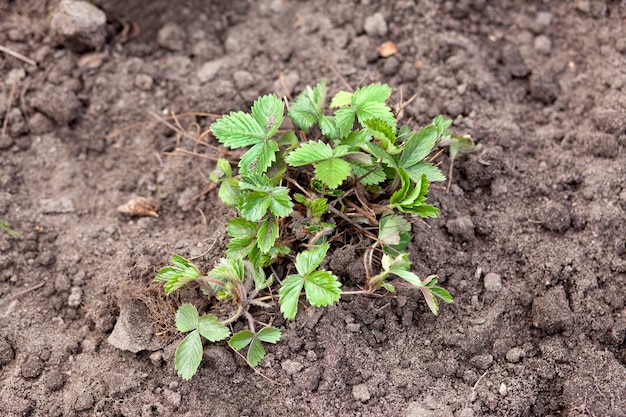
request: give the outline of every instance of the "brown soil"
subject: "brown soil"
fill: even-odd
[[[107,14],[107,40],[101,62],[91,61],[54,43],[48,17],[57,5],[53,0],[0,1],[0,45],[37,61],[36,67],[0,51],[0,219],[24,236],[20,239],[0,231],[0,414],[6,416],[539,416],[626,416],[626,63],[625,2],[615,1],[337,1],[235,0],[227,2],[96,1]],[[394,101],[417,95],[405,112],[416,128],[441,113],[453,119],[453,132],[472,135],[483,149],[455,162],[451,191],[432,190],[430,200],[442,210],[441,217],[415,226],[411,255],[416,274],[437,274],[456,299],[435,319],[417,293],[404,291],[388,298],[347,297],[328,309],[302,308],[293,322],[272,317],[284,336],[258,368],[267,378],[256,374],[224,344],[207,345],[199,373],[188,383],[178,378],[172,364],[177,335],[170,331],[175,302],[199,300],[194,289],[183,291],[175,301],[162,297],[149,281],[173,253],[195,258],[199,265],[209,269],[224,250],[224,225],[233,212],[220,203],[214,190],[199,196],[209,185],[210,158],[170,155],[176,148],[211,157],[216,149],[197,146],[196,138],[214,119],[181,114],[188,111],[218,113],[246,109],[260,93],[296,94],[306,86],[326,78],[332,94],[345,86],[341,78],[354,87],[379,80],[395,88]],[[161,205],[158,218],[127,218],[116,209],[135,196],[154,197]],[[360,262],[345,251],[332,261],[347,282],[359,282]],[[121,337],[133,354],[107,343],[116,322],[123,322],[126,332]],[[397,44],[398,54],[380,59],[375,48],[389,39]],[[155,120],[176,112],[185,135]]]

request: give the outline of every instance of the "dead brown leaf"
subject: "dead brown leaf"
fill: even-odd
[[[145,217],[158,217],[159,204],[155,202],[152,198],[141,197],[137,197],[132,199],[126,203],[118,207],[117,210],[122,213],[132,216]]]

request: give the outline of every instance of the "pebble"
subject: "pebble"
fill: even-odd
[[[57,37],[59,41],[69,49],[79,53],[92,49],[99,50],[104,47],[106,40],[106,16],[104,12],[88,2],[71,0],[62,0],[53,14],[50,23],[51,32]]]
[[[17,83],[22,80],[26,77],[26,73],[24,69],[22,68],[15,68],[15,69],[10,70],[5,79],[5,84],[9,86],[11,86],[15,83]]]
[[[484,278],[484,287],[486,291],[491,292],[500,292],[503,287],[502,282],[501,275],[496,273],[487,273]]]
[[[364,25],[364,29],[366,33],[370,36],[386,36],[388,32],[388,26],[386,21],[384,17],[381,13],[375,13],[365,19]]]
[[[178,52],[183,51],[185,43],[186,35],[185,31],[179,25],[170,22],[164,25],[159,31],[157,37],[157,43],[162,47],[174,51]]]
[[[547,201],[537,208],[537,216],[543,227],[549,230],[557,233],[561,233],[565,231],[570,227],[571,219],[569,209],[563,205],[563,204],[551,201]]]
[[[518,347],[513,347],[515,348],[512,348],[506,352],[506,360],[511,363],[518,363],[525,355],[525,354],[524,350]]]
[[[544,28],[550,26],[553,16],[551,12],[543,11],[539,12],[538,12],[535,19],[535,23],[540,27]]]
[[[499,392],[502,396],[506,396],[508,392],[508,388],[506,384],[503,381],[500,385],[499,390]]]
[[[469,359],[469,363],[479,369],[484,370],[488,369],[493,363],[494,359],[492,355],[488,354],[481,354],[483,355],[478,355],[474,356]]]
[[[533,326],[549,333],[556,333],[562,331],[570,331],[574,324],[573,315],[564,289],[561,285],[548,290],[544,295],[533,300],[532,309],[532,318]]]
[[[81,288],[79,287],[72,287],[70,291],[70,294],[68,298],[68,306],[73,307],[78,307],[81,305],[83,292]]]
[[[543,35],[540,35],[535,38],[534,43],[534,47],[537,52],[543,55],[550,55],[551,51],[551,45],[552,47],[551,41],[547,36]]]
[[[150,75],[144,74],[137,74],[134,81],[134,85],[138,88],[144,91],[150,91],[152,88],[154,83],[153,79]]]
[[[206,83],[214,79],[217,75],[219,71],[222,67],[225,60],[219,59],[217,60],[209,61],[202,65],[202,67],[198,70],[196,74],[200,83]]]
[[[32,106],[56,122],[61,125],[67,125],[77,117],[82,104],[73,92],[69,89],[47,84],[40,90],[36,91],[31,102]]]
[[[303,365],[299,362],[291,360],[286,360],[281,363],[281,368],[289,375],[293,375],[299,372],[303,369]]]
[[[358,384],[352,387],[352,395],[355,400],[365,403],[371,399],[371,394],[366,384]]]

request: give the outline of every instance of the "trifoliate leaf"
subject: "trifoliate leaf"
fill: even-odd
[[[333,98],[331,101],[330,106],[332,108],[337,108],[341,107],[348,106],[351,104],[353,93],[352,93],[345,91],[339,91]]]
[[[230,330],[224,325],[218,322],[217,318],[209,314],[205,314],[200,317],[198,325],[198,331],[203,337],[212,342],[216,342],[222,340],[226,338],[230,335]]]
[[[160,270],[154,280],[158,282],[165,282],[164,287],[167,295],[196,279],[199,278],[200,274],[197,268],[189,261],[177,255],[174,255],[171,260],[174,265],[175,266],[165,267]]]
[[[188,260],[178,255],[173,255],[171,259],[172,262],[175,266],[177,268],[184,272],[186,276],[187,275],[194,278],[199,278],[200,274],[197,268]]]
[[[329,187],[329,188],[334,189],[341,185],[346,178],[350,175],[351,168],[349,163],[339,158],[331,158],[318,163],[315,168],[316,177]]]
[[[298,148],[289,153],[285,159],[287,163],[294,167],[297,167],[314,163],[333,157],[333,151],[329,144],[321,142],[316,142],[312,141],[303,144]]]
[[[271,94],[265,96],[259,97],[254,103],[251,110],[253,117],[261,128],[263,128],[265,134],[264,138],[268,139],[274,136],[282,124],[284,117],[284,102],[275,95]]]
[[[304,286],[307,299],[311,305],[319,307],[327,306],[339,300],[341,293],[341,284],[336,276],[327,271],[316,271],[307,275]]]
[[[258,246],[261,251],[267,253],[274,244],[279,235],[278,223],[274,215],[269,215],[261,224],[258,231]]]
[[[296,257],[295,265],[297,270],[299,274],[305,276],[314,271],[321,263],[325,257],[329,247],[329,243],[325,243],[315,247],[311,249],[300,252]]]
[[[279,292],[280,298],[279,296],[280,311],[286,319],[294,318],[297,312],[298,305],[300,294],[304,285],[304,276],[295,274],[297,275],[289,275],[283,282]]]
[[[212,124],[210,128],[213,133],[219,142],[230,148],[235,149],[256,144],[264,141],[266,137],[265,129],[258,123],[252,115],[241,112],[233,112],[222,117]]]
[[[195,306],[189,303],[184,303],[177,309],[176,316],[175,325],[178,331],[185,333],[194,330],[198,327],[199,319],[198,311]]]
[[[194,330],[183,339],[178,346],[175,353],[175,368],[180,376],[185,380],[189,380],[196,372],[201,362],[203,350],[200,336],[197,330]]]
[[[256,336],[259,340],[265,343],[270,343],[275,344],[280,340],[281,336],[281,332],[278,328],[270,327],[265,327],[259,331]]]

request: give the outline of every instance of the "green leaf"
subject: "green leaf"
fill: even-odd
[[[439,209],[431,205],[426,204],[422,204],[417,207],[413,208],[412,207],[410,212],[425,218],[436,218],[439,214],[440,213]]]
[[[300,294],[304,285],[304,277],[301,275],[289,275],[283,282],[279,292],[279,297],[280,311],[286,319],[294,318],[297,312],[298,305]]]
[[[396,123],[395,118],[390,108],[383,103],[375,102],[367,102],[355,107],[356,115],[360,123],[365,126],[365,122],[370,119],[379,119],[391,127],[393,132],[396,133]]]
[[[447,303],[453,303],[453,299],[450,293],[446,290],[440,287],[430,287],[431,291],[434,295],[442,300]]]
[[[268,139],[274,136],[282,124],[284,117],[284,102],[274,94],[259,97],[254,103],[251,110],[253,117],[265,133],[264,138]]]
[[[281,332],[278,328],[270,327],[264,327],[257,333],[256,337],[261,341],[265,343],[270,343],[275,344],[280,340],[281,336]]]
[[[391,93],[391,89],[388,85],[379,83],[375,83],[363,87],[355,91],[351,99],[351,104],[356,107],[358,107],[364,104],[372,102],[384,103],[390,97]]]
[[[269,207],[270,211],[278,217],[285,217],[291,214],[293,210],[293,203],[289,195],[289,190],[285,187],[276,187],[272,190],[271,195],[270,205]]]
[[[240,172],[242,175],[246,175],[252,172],[260,174],[264,173],[271,165],[272,163],[276,161],[276,153],[279,149],[277,143],[271,139],[263,142],[256,144],[243,155],[241,156],[239,164]]]
[[[264,141],[266,134],[265,130],[257,122],[253,116],[249,114],[241,112],[233,112],[222,117],[212,124],[210,128],[213,133],[219,142],[230,148],[235,149],[252,145]]]
[[[331,139],[336,139],[340,137],[340,131],[333,117],[321,115],[319,119],[319,125],[323,135]]]
[[[326,98],[325,82],[321,82],[313,90],[309,86],[297,97],[296,102],[291,105],[289,111],[289,116],[296,126],[308,132],[312,125],[316,123],[323,115],[323,111]]]
[[[300,275],[305,276],[309,274],[315,270],[321,263],[324,259],[329,248],[329,243],[325,243],[315,247],[311,249],[300,252],[296,257],[295,265],[297,270]]]
[[[243,217],[248,220],[253,221],[260,221],[263,217],[267,211],[270,206],[272,198],[265,192],[258,191],[249,194],[242,204],[240,212]]]
[[[364,167],[357,164],[351,164],[352,170],[357,178],[359,178],[360,183],[367,186],[379,184],[387,179],[386,175],[384,171],[381,167],[373,165],[368,167]]]
[[[410,178],[414,182],[419,182],[423,174],[427,176],[429,182],[436,182],[445,181],[446,178],[439,169],[431,164],[424,161],[421,161],[416,164],[409,167],[405,169]]]
[[[205,314],[200,317],[198,325],[198,331],[203,337],[212,342],[216,342],[222,340],[226,338],[230,335],[230,330],[224,325],[218,322],[217,318],[209,314]]]
[[[316,271],[307,275],[304,286],[307,299],[311,305],[319,307],[327,306],[339,300],[341,293],[341,284],[338,280],[338,278],[328,271]]]
[[[340,133],[339,137],[344,137],[348,135],[352,130],[354,125],[355,117],[355,110],[351,107],[343,107],[336,111],[334,118],[336,125]]]
[[[269,192],[272,188],[272,184],[270,179],[265,175],[259,173],[251,172],[243,177],[240,181],[239,187],[243,190],[249,190],[256,191]]]
[[[320,141],[316,142],[312,141],[303,144],[298,148],[289,153],[285,159],[288,164],[295,167],[311,164],[333,157],[333,150],[329,145]]]
[[[434,315],[438,315],[439,311],[439,307],[438,302],[434,295],[433,294],[431,289],[427,287],[421,287],[420,289],[425,300],[429,308]]]
[[[211,172],[209,177],[211,181],[216,182],[220,182],[224,180],[232,177],[232,169],[229,162],[225,158],[221,158],[217,161],[215,170]]]
[[[390,205],[397,207],[401,206],[402,203],[406,197],[409,191],[410,184],[410,180],[405,170],[401,168],[398,169],[398,174],[401,180],[401,188],[392,195],[390,199]]]
[[[195,306],[189,303],[183,303],[178,309],[176,315],[176,319],[175,323],[177,330],[184,333],[194,330],[198,327],[199,319],[198,312]]]
[[[218,194],[222,202],[231,207],[236,207],[239,195],[238,185],[239,181],[233,178],[227,178],[221,183],[220,188]]]
[[[255,222],[248,221],[242,218],[232,218],[227,225],[227,231],[231,238],[230,242],[227,245],[226,256],[233,258],[242,258],[247,256],[255,245],[257,240],[258,227]]]
[[[228,343],[232,348],[236,350],[240,350],[249,344],[253,339],[255,335],[252,331],[248,330],[243,330],[236,333],[229,339]]]
[[[258,233],[258,246],[261,251],[266,253],[273,247],[275,242],[279,235],[278,223],[274,215],[270,215],[262,222],[259,228]]]
[[[185,380],[189,380],[196,373],[201,361],[203,352],[201,339],[197,330],[194,330],[183,339],[178,346],[175,353],[175,368],[180,376]]]
[[[262,360],[265,357],[266,353],[261,343],[258,339],[254,338],[250,344],[247,355],[247,361],[252,367],[256,367]]]
[[[328,210],[328,203],[327,205],[328,200],[325,198],[315,199],[311,200],[307,206],[311,213],[311,217],[315,220],[319,220]]]
[[[330,106],[332,108],[337,108],[341,107],[348,106],[351,104],[353,93],[352,93],[345,91],[339,91],[333,98],[331,101]]]
[[[395,287],[391,284],[387,282],[383,282],[381,285],[381,287],[392,293],[396,292],[395,291]]]
[[[384,144],[390,145],[394,143],[396,138],[394,131],[394,127],[390,125],[382,119],[374,118],[365,120],[363,124],[372,134],[374,138],[385,141],[383,142],[383,148],[387,148]]]
[[[379,232],[378,237],[381,242],[386,245],[395,246],[399,245],[403,243],[407,244],[410,239],[411,224],[403,217],[395,214],[390,214],[382,217],[379,222]],[[402,250],[399,247],[398,250]]]
[[[435,145],[438,138],[437,130],[435,126],[430,125],[420,129],[418,132],[412,134],[405,144],[402,154],[400,158],[399,165],[405,168],[405,169],[414,165],[421,161],[429,155]]]
[[[331,158],[318,163],[315,168],[316,177],[319,179],[330,188],[333,189],[337,188],[350,174],[351,168],[349,163],[339,158]]]
[[[167,295],[169,294],[186,284],[199,278],[200,274],[197,268],[189,261],[175,254],[171,259],[171,260],[175,267],[165,267],[160,270],[154,280],[158,282],[165,282],[164,287]]]
[[[243,282],[245,275],[245,269],[243,261],[241,259],[221,258],[219,262],[207,275],[212,278],[226,283],[231,282]]]

